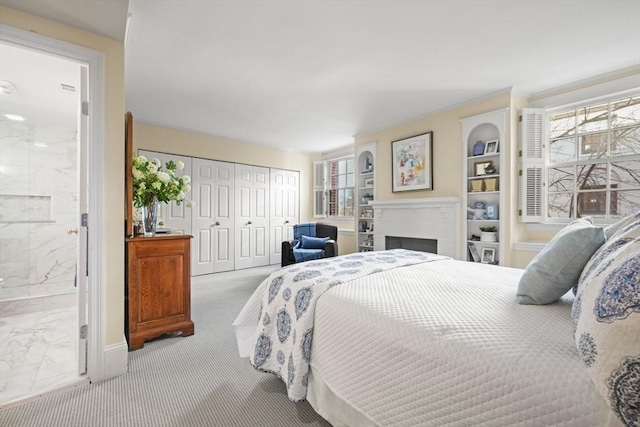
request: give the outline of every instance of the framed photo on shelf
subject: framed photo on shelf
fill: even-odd
[[[364,181],[364,187],[373,187],[374,185],[374,179],[372,178],[366,178]]]
[[[486,167],[492,163],[491,161],[484,161],[480,162],[475,162],[474,165],[474,176],[479,176],[486,175],[485,168]]]
[[[488,220],[498,220],[498,204],[496,203],[489,203],[487,204],[486,205],[486,215]]]
[[[493,248],[484,248],[482,249],[482,253],[481,262],[484,263],[489,264],[493,264],[495,261],[495,249]]]
[[[479,262],[480,260],[480,258],[476,248],[474,244],[470,242],[468,244],[468,249],[471,260],[473,260],[473,262]]]
[[[494,154],[498,153],[498,146],[499,140],[494,140],[486,141],[484,155],[490,154]]]
[[[433,160],[432,156],[433,148],[433,132],[428,132],[423,134],[392,142],[392,192],[419,190],[433,190]]]

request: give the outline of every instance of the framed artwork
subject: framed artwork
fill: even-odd
[[[496,154],[498,151],[498,146],[499,140],[489,140],[491,141],[487,141],[485,145],[485,149],[484,153],[485,155],[490,154]]]
[[[496,203],[488,203],[486,206],[486,219],[491,220],[498,220],[498,204]]]
[[[433,190],[433,161],[432,157],[433,145],[433,132],[428,132],[423,134],[408,138],[392,142],[392,192],[419,190]]]
[[[481,161],[483,162],[478,162],[474,163],[474,176],[481,176],[486,174],[485,169],[488,165],[492,163],[491,161]]]
[[[493,248],[483,248],[482,251],[481,263],[493,264],[495,261],[495,249]]]
[[[374,179],[372,178],[368,178],[364,180],[364,187],[373,187],[374,185]]]

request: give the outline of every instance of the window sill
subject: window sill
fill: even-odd
[[[570,219],[565,221],[559,222],[526,223],[526,227],[528,231],[545,232],[556,232],[563,228],[570,223],[576,219]],[[610,225],[614,224],[619,220],[606,220],[595,218],[594,221],[594,225],[597,226],[606,227]]]
[[[345,222],[352,222],[354,221],[354,217],[353,216],[345,217],[333,217],[329,216],[324,219],[328,221]]]
[[[541,251],[545,247],[547,243],[543,242],[536,242],[532,241],[530,242],[515,242],[513,246],[514,250],[533,252],[537,253]]]

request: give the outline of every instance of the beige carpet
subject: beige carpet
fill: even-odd
[[[239,358],[231,324],[255,288],[274,268],[268,267],[197,277],[192,282],[192,318],[195,324],[195,335],[188,337],[166,337],[146,343],[143,349],[129,353],[129,372],[123,376],[59,393],[22,405],[0,410],[0,426],[7,427],[64,427],[118,426],[123,427],[185,426],[329,426],[306,402],[294,403],[288,400],[283,383],[272,375],[261,373],[252,368],[247,359]]]

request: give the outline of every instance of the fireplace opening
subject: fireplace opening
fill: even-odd
[[[385,236],[385,249],[403,249],[426,252],[437,254],[437,240],[433,239],[414,238],[393,236]]]

